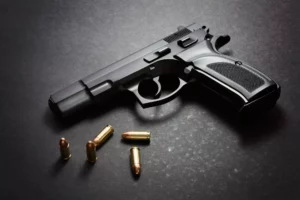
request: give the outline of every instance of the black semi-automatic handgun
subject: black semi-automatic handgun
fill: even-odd
[[[192,82],[197,81],[207,88],[218,94],[226,100],[239,112],[257,110],[273,107],[280,95],[280,86],[274,81],[262,73],[237,59],[222,54],[217,50],[230,41],[229,35],[217,36],[213,36],[205,26],[200,26],[195,24],[185,27],[178,27],[178,31],[102,69],[74,83],[50,96],[49,105],[53,112],[63,117],[69,116],[94,104],[102,106],[114,96],[123,91],[128,91],[134,94],[137,98],[141,106],[145,108],[162,104],[167,102],[176,97],[182,88]],[[173,80],[174,90],[166,95],[161,95],[161,92],[164,87],[164,81],[160,78],[165,75],[170,75],[176,77],[176,81]]]

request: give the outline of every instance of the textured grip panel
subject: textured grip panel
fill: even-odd
[[[248,91],[251,92],[258,88],[264,84],[264,80],[259,77],[255,74],[248,70],[240,66],[224,62],[218,62],[216,63],[208,64],[207,67],[215,71],[229,79],[243,87]]]

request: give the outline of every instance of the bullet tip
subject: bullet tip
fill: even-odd
[[[138,176],[139,174],[140,176],[141,170],[141,166],[138,164],[136,164],[133,166],[133,170],[134,174]]]
[[[125,131],[122,135],[122,138],[125,139],[127,138],[129,134],[126,132]]]
[[[87,145],[86,143],[86,148],[91,149],[95,148],[95,143],[92,141],[88,141]]]
[[[61,138],[59,144],[60,147],[64,148],[68,147],[69,144],[68,143],[65,138]]]

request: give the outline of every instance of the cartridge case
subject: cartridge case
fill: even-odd
[[[107,125],[94,139],[93,141],[96,146],[96,147],[100,147],[113,133],[114,131],[113,127],[111,125]]]
[[[60,152],[61,156],[63,160],[69,160],[71,156],[70,150],[69,146],[70,146],[66,139],[65,138],[61,138],[59,142]]]
[[[91,163],[95,163],[97,159],[96,150],[96,146],[93,141],[88,141],[88,143],[86,145],[86,151],[87,161]]]
[[[137,147],[132,147],[130,150],[130,155],[131,167],[133,174],[137,176],[140,175],[141,171],[141,164],[140,153],[140,149]]]
[[[150,132],[142,131],[129,131],[131,132],[126,132],[122,134],[122,138],[125,140],[141,140],[148,141],[150,140],[150,136],[151,136]]]

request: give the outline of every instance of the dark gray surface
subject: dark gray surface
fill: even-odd
[[[115,1],[76,0],[68,1],[56,0],[52,1],[30,0],[5,0],[0,2],[0,91],[1,163],[0,168],[1,186],[0,199],[180,199],[237,199],[242,200],[265,199],[299,199],[300,176],[299,113],[299,63],[299,46],[300,24],[298,12],[299,4],[297,0],[279,1],[253,1],[249,0],[213,1],[209,0],[197,1],[144,1],[121,0]],[[133,109],[125,104],[102,112],[95,117],[90,117],[69,126],[60,124],[51,114],[47,105],[49,94],[175,31],[177,25],[186,25],[192,22],[197,22],[209,26],[212,33],[229,33],[232,37],[232,41],[224,50],[232,51],[234,56],[246,61],[282,84],[282,94],[277,106],[260,120],[247,127],[240,128],[211,106],[201,101],[202,97],[192,90],[187,93],[194,97],[188,98],[182,97],[157,108],[142,109],[137,104]],[[140,179],[136,180],[131,177],[128,158],[131,145],[121,143],[119,134],[129,130],[150,130],[152,134],[151,145],[141,145],[143,170]],[[85,163],[85,144],[97,134],[106,124],[112,124],[116,130],[114,136],[97,152],[99,159],[93,168]],[[59,162],[58,140],[64,135],[71,144],[72,158],[65,166]]]

